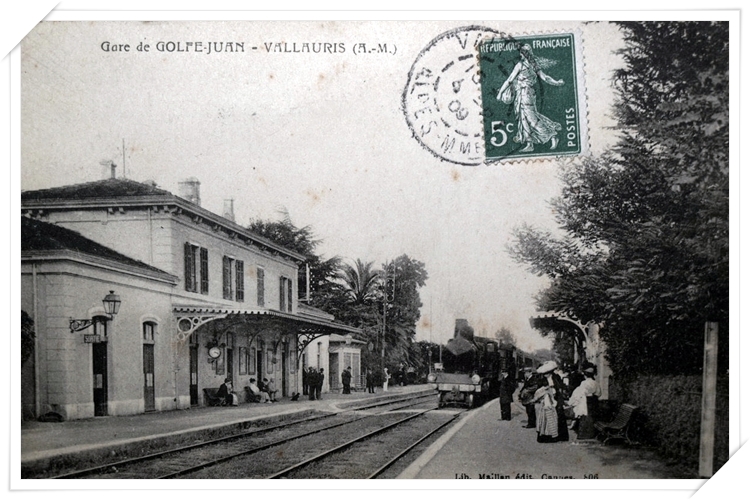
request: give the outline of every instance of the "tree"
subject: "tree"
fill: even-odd
[[[315,251],[320,242],[315,236],[310,226],[299,228],[294,225],[288,213],[283,211],[281,221],[270,221],[254,220],[247,228],[254,233],[288,249],[292,250],[305,256],[310,272],[309,286],[311,299],[309,305],[322,309],[332,314],[337,318],[342,311],[341,307],[345,292],[336,279],[340,271],[341,265],[341,259],[336,256],[326,259],[319,255]],[[298,295],[300,299],[306,299],[308,286],[307,266],[301,266],[298,272]]]
[[[618,96],[614,109],[620,137],[614,148],[597,158],[570,163],[562,170],[563,194],[551,203],[564,236],[560,238],[524,225],[517,229],[510,254],[534,272],[549,277],[552,283],[537,298],[540,308],[564,312],[583,321],[594,320],[605,323],[601,333],[608,346],[608,354],[614,372],[624,374],[634,371],[657,373],[697,373],[702,367],[703,322],[718,321],[723,334],[722,367],[728,367],[727,351],[729,262],[728,257],[728,23],[686,22],[626,23],[618,23],[626,44],[621,52],[625,66],[613,74]]]
[[[359,305],[365,304],[375,299],[376,289],[380,276],[378,272],[372,269],[374,262],[369,262],[365,263],[357,259],[354,266],[344,264],[339,276],[344,281],[346,291],[350,298],[352,303]]]
[[[503,327],[495,333],[495,337],[503,347],[516,347],[516,339],[512,332],[506,327]]]
[[[386,364],[395,367],[402,363],[408,362],[409,356],[409,350],[416,334],[416,326],[419,320],[422,303],[419,296],[419,289],[425,285],[428,278],[428,274],[423,263],[404,254],[383,266],[383,278],[380,282],[380,291],[379,296],[381,311],[385,293],[384,286],[389,279],[393,279],[393,301],[386,306],[386,330],[385,339],[387,347],[386,354]]]

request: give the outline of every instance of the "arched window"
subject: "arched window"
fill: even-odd
[[[93,333],[96,335],[100,335],[103,339],[107,337],[107,329],[109,318],[106,316],[95,316],[92,318],[93,324]]]
[[[156,322],[149,321],[145,321],[142,326],[142,339],[144,343],[154,343],[157,326]]]

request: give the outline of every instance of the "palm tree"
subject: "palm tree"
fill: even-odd
[[[350,298],[351,302],[358,305],[367,303],[374,298],[380,275],[380,273],[372,269],[374,262],[363,263],[360,259],[356,259],[354,267],[348,264],[344,264],[340,277],[344,281],[346,290]]]

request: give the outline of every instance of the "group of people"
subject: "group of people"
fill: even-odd
[[[537,441],[543,443],[569,440],[568,420],[571,420],[571,427],[577,431],[579,439],[593,437],[593,424],[588,406],[589,397],[601,397],[601,389],[595,378],[595,368],[591,366],[584,367],[581,373],[576,371],[569,373],[559,367],[555,361],[548,361],[534,370],[528,367],[525,371],[525,380],[519,395],[519,400],[525,407],[528,419],[527,427],[537,429]],[[503,375],[501,375],[500,391],[501,419],[510,420],[510,404],[513,392],[509,384],[503,384]]]
[[[265,378],[259,383],[256,383],[256,378],[250,378],[248,386],[248,396],[251,402],[268,403],[273,403],[277,402],[277,395],[278,391],[275,386],[274,378],[269,379]]]
[[[303,377],[303,394],[309,396],[309,400],[320,400],[325,377],[324,370],[323,368],[317,369],[311,366],[302,371]]]
[[[275,386],[274,379],[270,379],[264,378],[260,384],[257,384],[255,378],[251,378],[247,388],[249,401],[254,402],[269,403],[273,403],[277,402],[277,395],[278,391]],[[224,383],[222,383],[217,392],[216,397],[222,400],[222,405],[227,406],[237,406],[239,403],[239,396],[234,392],[233,383],[231,378],[225,378]]]

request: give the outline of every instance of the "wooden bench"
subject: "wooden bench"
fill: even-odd
[[[219,388],[204,388],[203,390],[205,398],[205,403],[209,406],[221,406],[225,404],[225,399],[217,396]]]
[[[594,426],[601,436],[604,436],[604,445],[611,439],[624,439],[629,444],[635,444],[628,435],[628,433],[634,414],[639,407],[629,404],[621,404],[613,420],[609,422],[595,422]]]
[[[245,389],[246,397],[246,401],[249,402],[253,402],[257,403],[261,402],[262,398],[260,394],[253,393],[249,386],[247,386],[243,389]]]

